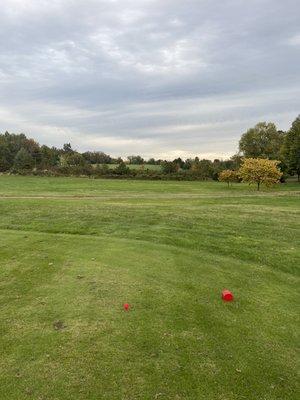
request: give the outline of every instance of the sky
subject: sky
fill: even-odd
[[[147,158],[151,157],[171,159],[178,157],[226,158],[236,153],[240,135],[260,121],[273,121],[279,129],[287,130],[300,111],[300,0],[49,0],[2,0],[0,12],[0,132],[24,133],[42,144],[60,146],[69,141],[77,151],[100,150],[117,157],[139,154]]]

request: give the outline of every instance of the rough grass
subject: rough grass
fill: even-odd
[[[299,286],[299,185],[290,184],[257,193],[254,189],[238,184],[229,189],[220,183],[95,180],[70,178],[38,178],[1,176],[0,181],[0,350],[0,399],[75,400],[123,399],[252,400],[297,399],[297,385],[299,329],[297,290]],[[219,295],[224,287],[234,291],[235,302],[224,304]],[[128,314],[121,309],[125,301],[133,306]]]

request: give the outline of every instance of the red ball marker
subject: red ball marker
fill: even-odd
[[[124,310],[127,311],[129,310],[130,306],[128,303],[125,303],[123,306]]]
[[[231,291],[227,290],[223,290],[222,293],[222,299],[225,301],[230,302],[228,301],[233,301],[233,295]]]

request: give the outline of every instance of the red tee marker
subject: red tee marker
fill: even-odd
[[[126,302],[123,306],[124,310],[127,311],[129,310],[130,305],[127,303]]]
[[[225,301],[233,301],[233,294],[228,290],[223,290],[222,293],[222,299]]]

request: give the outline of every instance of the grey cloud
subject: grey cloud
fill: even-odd
[[[175,154],[218,156],[232,154],[236,149],[238,137],[250,125],[258,121],[272,118],[282,129],[286,129],[299,112],[300,80],[299,76],[300,54],[299,27],[300,5],[297,0],[254,0],[247,2],[240,0],[213,1],[205,0],[114,0],[97,1],[93,0],[6,0],[0,14],[0,130],[22,130],[44,143],[60,145],[65,141],[73,141],[80,150],[88,146],[124,156],[135,151],[148,156],[159,154],[171,157]]]

